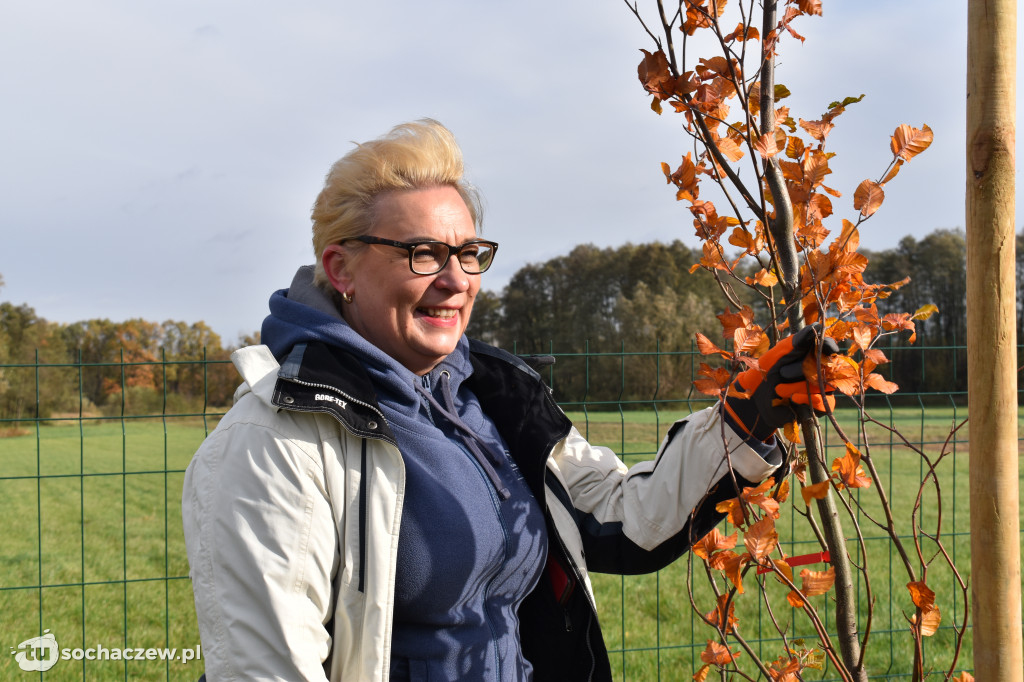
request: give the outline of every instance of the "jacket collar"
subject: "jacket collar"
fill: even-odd
[[[232,361],[246,382],[235,394],[236,400],[249,391],[262,402],[278,410],[327,413],[334,417],[356,436],[379,439],[395,444],[395,438],[378,405],[375,391],[365,371],[355,358],[342,350],[321,343],[297,344],[280,365],[267,346],[254,346],[234,351]]]

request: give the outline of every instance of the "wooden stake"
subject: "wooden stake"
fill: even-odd
[[[975,675],[978,680],[1022,681],[1022,658],[1017,409],[1017,372],[1015,318],[1015,224],[1014,179],[1016,47],[1016,0],[968,0],[968,24],[966,186],[968,374],[973,634]]]

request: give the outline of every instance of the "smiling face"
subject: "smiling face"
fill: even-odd
[[[325,247],[322,258],[325,271],[336,291],[351,295],[352,302],[342,304],[342,315],[351,327],[367,340],[417,374],[426,374],[454,349],[468,324],[474,300],[480,288],[480,275],[467,275],[454,257],[435,275],[417,275],[410,270],[407,250],[387,245],[366,245],[355,242]],[[460,245],[477,237],[473,220],[461,196],[450,186],[388,192],[376,198],[371,236],[405,242],[433,240]]]

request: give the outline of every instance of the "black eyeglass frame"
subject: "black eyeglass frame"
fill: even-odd
[[[486,272],[490,267],[494,260],[499,244],[490,240],[475,239],[458,246],[454,246],[438,240],[426,240],[415,242],[405,242],[365,235],[344,239],[341,243],[348,241],[357,241],[367,244],[377,244],[390,246],[403,249],[408,252],[410,270],[416,275],[434,275],[444,270],[447,266],[451,256],[455,255],[460,267],[466,274],[477,275]],[[415,249],[425,245],[435,245],[444,246],[447,250],[447,254],[442,264],[436,269],[429,272],[421,272],[417,270],[413,261]],[[458,257],[464,249],[485,244],[491,249],[491,257],[487,264],[477,272],[471,272],[467,270],[464,262]]]

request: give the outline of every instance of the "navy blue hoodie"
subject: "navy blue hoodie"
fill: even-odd
[[[280,361],[297,344],[317,340],[343,348],[361,359],[378,393],[379,404],[395,435],[405,463],[407,477],[398,552],[391,668],[391,679],[469,680],[529,680],[532,668],[520,649],[517,608],[541,576],[547,552],[547,534],[542,510],[516,468],[494,424],[463,382],[472,374],[467,339],[461,338],[455,351],[426,376],[418,376],[368,342],[343,321],[333,301],[312,283],[313,266],[300,268],[289,289],[273,293],[261,337]]]

